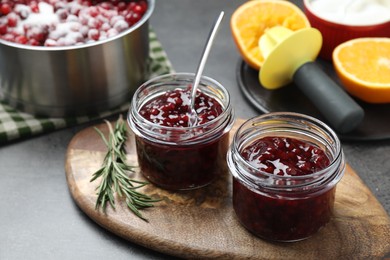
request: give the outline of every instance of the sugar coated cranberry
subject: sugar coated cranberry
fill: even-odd
[[[14,13],[9,13],[7,16],[7,23],[8,27],[15,27],[17,25],[18,21],[18,16]]]
[[[116,0],[44,0],[25,0],[11,1],[3,0],[0,4],[0,38],[4,40],[26,44],[46,46],[57,46],[78,44],[93,41],[97,41],[108,37],[112,37],[125,30],[140,20],[147,9],[147,2],[142,0],[128,0],[124,1]],[[75,38],[71,28],[75,22],[80,24],[78,27],[83,39],[80,41],[79,37]],[[43,26],[49,27],[49,31],[42,34],[30,33],[38,30],[33,28],[38,26],[38,29]],[[29,28],[24,37],[20,37],[20,28]],[[87,26],[86,30],[82,25]]]
[[[88,38],[96,41],[99,39],[100,35],[99,31],[96,29],[92,29],[88,31]]]
[[[39,13],[39,9],[38,2],[36,1],[31,1],[29,5],[31,9],[31,11],[35,13]]]

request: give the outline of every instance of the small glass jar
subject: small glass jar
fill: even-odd
[[[151,182],[162,188],[173,190],[188,190],[203,187],[210,183],[227,169],[226,162],[226,156],[229,145],[229,132],[234,122],[234,115],[231,105],[228,91],[218,82],[208,77],[202,76],[198,89],[202,93],[216,100],[221,106],[223,110],[215,119],[197,126],[181,127],[169,127],[153,123],[145,119],[140,113],[140,109],[149,101],[169,91],[180,89],[186,89],[193,84],[195,75],[188,73],[175,73],[157,77],[148,81],[139,87],[133,97],[128,116],[128,123],[135,135],[136,146],[138,161],[142,174]]]
[[[296,113],[278,112],[265,114],[246,121],[238,130],[235,135],[227,156],[228,167],[233,177],[233,208],[241,224],[254,234],[267,240],[288,242],[297,241],[310,237],[329,222],[333,211],[336,187],[345,172],[345,162],[340,142],[335,132],[322,122],[312,117]],[[257,140],[270,136],[292,138],[317,147],[321,149],[329,159],[329,165],[323,169],[307,175],[293,176],[280,176],[260,170],[248,162],[242,155],[243,150]]]

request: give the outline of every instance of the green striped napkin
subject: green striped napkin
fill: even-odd
[[[38,134],[47,133],[55,130],[80,124],[104,118],[127,111],[129,103],[124,104],[121,106],[111,110],[102,112],[98,114],[85,116],[64,118],[50,118],[34,117],[33,115],[21,112],[14,109],[8,105],[0,102],[0,144],[4,144],[10,141],[25,138],[31,137]],[[150,78],[160,75],[173,72],[173,68],[154,31],[150,28],[149,32],[150,44]]]

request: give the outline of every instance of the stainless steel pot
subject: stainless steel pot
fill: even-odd
[[[130,100],[131,96],[139,85],[147,79],[149,50],[149,19],[154,9],[155,0],[148,0],[148,9],[140,21],[127,30],[107,40],[76,46],[54,47],[28,46],[0,40],[0,93],[2,100],[21,111],[43,116],[60,117],[95,113],[119,106]]]

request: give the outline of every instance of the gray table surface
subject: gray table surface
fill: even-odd
[[[64,166],[66,149],[73,136],[88,125],[82,125],[14,143],[0,147],[0,259],[165,259],[170,257],[142,247],[117,237],[94,223],[77,207],[71,197],[66,183]],[[229,91],[232,97],[237,117],[248,118],[260,114],[245,99],[237,86],[235,72],[239,56],[230,33],[229,22],[231,14],[245,0],[157,0],[155,11],[150,21],[177,72],[195,72],[207,36],[211,25],[218,13],[223,10],[226,15],[209,57],[204,74],[221,82]],[[390,212],[390,141],[381,142],[356,142],[342,143],[347,161],[363,180],[382,204],[388,213]],[[300,6],[301,1],[294,1]]]

